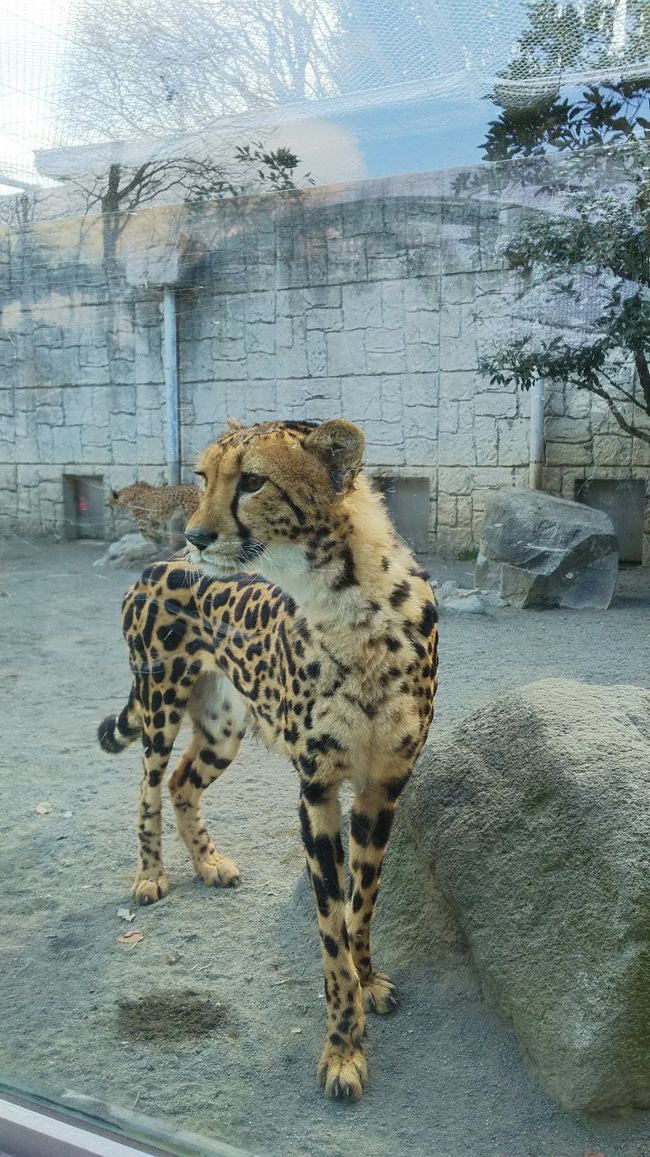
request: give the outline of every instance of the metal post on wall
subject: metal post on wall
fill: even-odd
[[[529,488],[541,490],[542,486],[543,468],[545,464],[545,441],[544,418],[545,392],[544,379],[537,379],[531,387],[530,394],[530,443],[529,466]]]
[[[165,284],[163,288],[163,361],[165,388],[166,416],[166,448],[169,484],[176,485],[180,483],[180,424],[179,401],[178,360],[176,298],[175,289]]]

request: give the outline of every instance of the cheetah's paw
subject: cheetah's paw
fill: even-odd
[[[318,1079],[327,1097],[347,1101],[357,1101],[361,1099],[367,1079],[367,1065],[362,1048],[350,1046],[346,1051],[327,1042],[323,1050],[318,1067]]]
[[[398,1005],[398,999],[397,990],[389,978],[385,974],[378,972],[373,972],[367,982],[362,982],[362,987],[365,1009],[381,1014],[391,1013]]]
[[[198,873],[203,881],[207,886],[222,887],[237,887],[240,883],[240,877],[239,870],[234,862],[218,853],[214,853],[205,857],[197,866]]]
[[[165,874],[161,871],[157,877],[151,877],[137,876],[131,890],[134,902],[140,905],[149,905],[155,903],[169,893],[169,883]]]

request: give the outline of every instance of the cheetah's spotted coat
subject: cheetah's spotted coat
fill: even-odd
[[[247,724],[271,750],[290,757],[299,777],[301,829],[317,910],[324,965],[328,1025],[318,1073],[328,1095],[358,1099],[368,1076],[363,1046],[365,1006],[386,1013],[396,1004],[394,987],[371,962],[369,935],[383,858],[397,801],[425,741],[433,713],[437,659],[437,614],[430,586],[409,551],[397,541],[381,500],[360,471],[364,435],[349,422],[271,423],[230,431],[205,451],[197,465],[206,482],[199,507],[186,529],[191,561],[153,565],[127,593],[122,613],[134,677],[130,699],[119,716],[106,719],[98,730],[103,748],[118,752],[140,734],[145,748],[139,819],[140,859],[134,887],[135,900],[152,903],[168,891],[160,847],[161,783],[184,713],[192,718],[193,734],[169,782],[179,830],[200,876],[209,884],[228,885],[238,882],[238,868],[215,848],[200,812],[201,794],[234,760]],[[355,788],[350,829],[350,892],[346,910],[339,785],[347,779]]]

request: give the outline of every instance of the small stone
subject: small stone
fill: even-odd
[[[442,605],[443,612],[449,611],[470,614],[486,614],[486,608],[485,601],[479,592],[472,592],[466,595],[464,593],[454,598],[446,599]]]
[[[127,534],[115,542],[111,543],[106,553],[94,562],[95,567],[108,566],[119,568],[138,568],[143,565],[166,557],[165,548],[157,545],[149,539],[140,534]]]
[[[458,588],[453,582],[449,581],[442,585],[438,593],[440,606],[443,612],[448,611],[476,614],[486,614],[486,601],[483,592],[476,588]]]

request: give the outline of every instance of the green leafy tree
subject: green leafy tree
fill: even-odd
[[[256,142],[235,148],[235,162],[246,167],[247,173],[246,179],[237,181],[234,176],[215,168],[203,170],[203,179],[199,176],[193,180],[185,198],[186,204],[198,204],[221,197],[241,195],[256,188],[260,191],[287,191],[296,189],[295,172],[300,163],[299,157],[285,146],[274,150],[267,150],[262,142]],[[309,172],[302,176],[302,185],[315,185],[314,181]]]
[[[529,25],[520,42],[520,55],[504,72],[504,87],[492,95],[503,111],[490,124],[483,151],[487,160],[509,160],[536,157],[548,159],[535,166],[535,180],[554,189],[557,209],[552,213],[541,213],[510,240],[506,253],[510,266],[524,273],[521,298],[538,304],[543,294],[568,318],[597,314],[580,327],[556,326],[548,338],[537,328],[491,350],[481,360],[480,367],[493,383],[529,389],[537,379],[546,378],[587,391],[604,400],[621,429],[650,444],[650,277],[650,78],[620,76],[562,93],[551,85],[552,66],[561,59],[568,69],[615,68],[614,21],[619,6],[595,0],[581,11],[571,6],[561,11],[544,0],[529,7]],[[540,97],[531,107],[510,99],[507,86],[515,79],[538,82]],[[633,0],[628,7],[629,28],[625,54],[631,54],[645,30],[640,6]]]
[[[528,390],[538,378],[550,379],[590,392],[604,400],[621,429],[650,444],[650,429],[643,419],[650,416],[650,182],[640,176],[625,200],[618,193],[585,192],[567,195],[567,206],[574,214],[535,222],[514,238],[507,251],[510,263],[527,271],[532,279],[523,295],[540,286],[559,299],[569,315],[572,302],[578,310],[587,290],[603,303],[588,328],[566,329],[545,340],[531,333],[515,339],[482,358],[480,367],[494,385],[512,384]]]
[[[511,59],[489,99],[502,111],[489,124],[483,148],[484,159],[492,161],[539,156],[568,149],[611,146],[647,137],[650,129],[650,71],[647,66],[650,31],[646,0],[598,0],[560,5],[554,0],[535,0],[527,6],[527,23]]]

